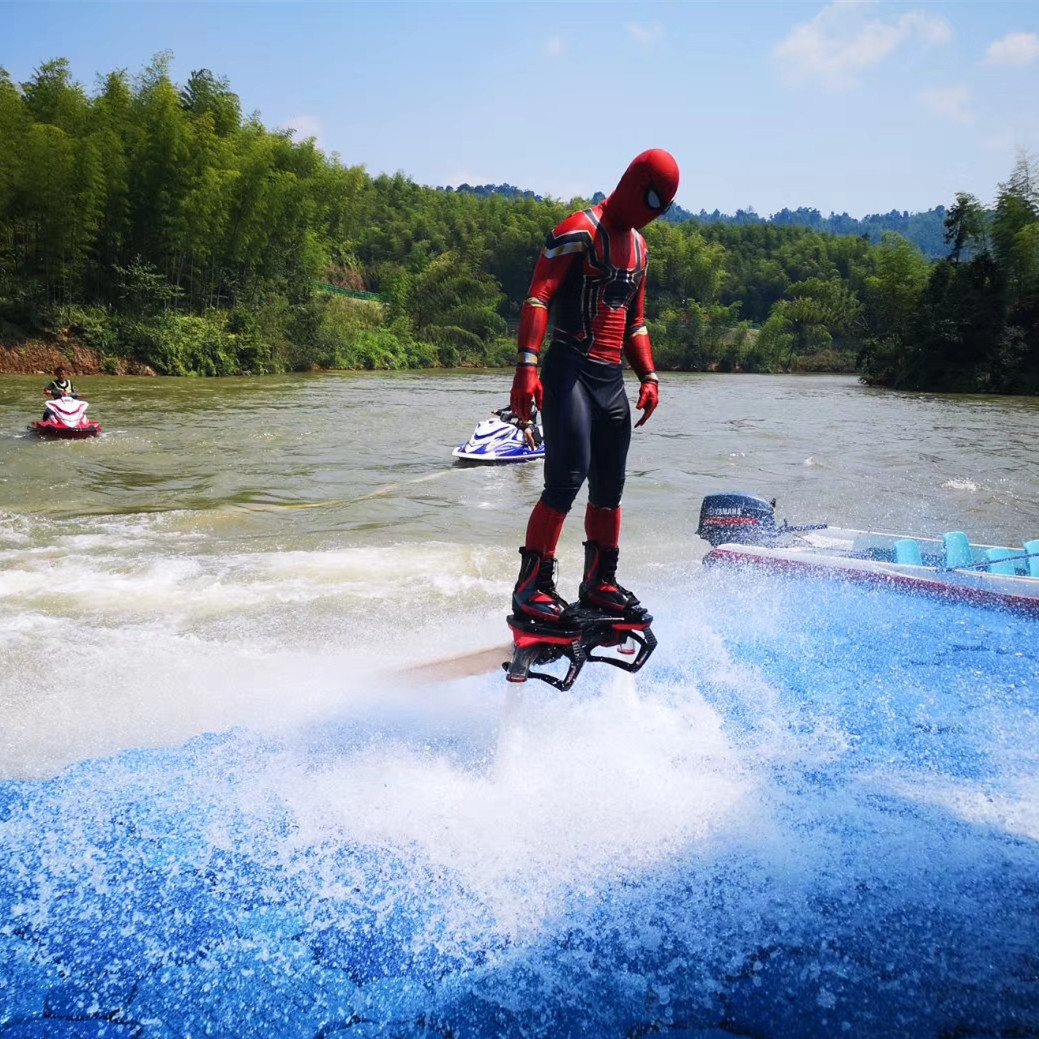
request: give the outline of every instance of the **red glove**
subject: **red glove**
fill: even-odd
[[[543,399],[543,390],[536,366],[527,364],[517,364],[510,399],[510,410],[523,422],[530,421],[530,403],[532,399],[540,412]]]
[[[648,379],[642,382],[636,406],[637,410],[641,410],[645,412],[635,425],[635,429],[643,425],[652,415],[659,403],[659,383],[654,379]]]

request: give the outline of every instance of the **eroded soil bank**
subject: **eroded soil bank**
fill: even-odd
[[[64,338],[59,340],[29,339],[17,343],[0,342],[0,374],[31,374],[50,375],[58,365],[64,366],[73,376],[100,374],[131,375],[156,375],[155,371],[148,366],[132,360],[105,358],[97,351],[71,338]]]

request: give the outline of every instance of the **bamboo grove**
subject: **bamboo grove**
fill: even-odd
[[[64,58],[44,63],[21,85],[0,68],[0,341],[14,343],[32,336],[72,337],[95,350],[112,369],[130,357],[164,374],[234,374],[329,368],[383,368],[509,364],[514,354],[512,334],[538,248],[550,227],[583,202],[422,187],[401,174],[374,177],[286,131],[270,130],[243,109],[227,81],[200,69],[180,87],[172,81],[165,53],[137,75],[114,71],[89,92],[76,82]],[[944,214],[948,257],[934,261],[894,231],[874,245],[865,236],[839,235],[778,223],[657,222],[646,229],[651,255],[648,312],[658,365],[662,370],[858,371],[866,382],[902,388],[1033,394],[1039,392],[1039,185],[1030,159],[1022,156],[990,206],[961,194]]]

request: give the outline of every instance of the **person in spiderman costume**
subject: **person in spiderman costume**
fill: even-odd
[[[541,411],[545,445],[544,489],[529,518],[512,604],[515,623],[527,628],[574,629],[576,620],[554,583],[555,551],[564,521],[583,482],[588,479],[584,575],[579,588],[579,604],[634,623],[651,619],[634,594],[616,582],[622,497],[632,425],[622,374],[622,354],[641,381],[636,408],[644,412],[635,427],[645,424],[658,405],[658,386],[644,314],[647,246],[639,230],[668,210],[678,189],[679,173],[675,159],[665,150],[651,149],[635,157],[606,201],[567,217],[549,235],[536,264],[528,294],[521,311],[519,350],[509,406],[522,421],[528,417],[532,398]],[[539,352],[547,330],[550,304],[554,307],[554,331],[538,377]]]

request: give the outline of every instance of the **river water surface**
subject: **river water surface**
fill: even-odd
[[[658,413],[632,437],[620,576],[653,610],[660,649],[638,677],[589,666],[569,695],[534,683],[508,695],[500,673],[423,665],[507,643],[504,619],[527,515],[540,490],[540,465],[471,469],[449,454],[508,393],[508,374],[436,372],[203,380],[77,379],[105,433],[93,442],[39,442],[24,431],[41,407],[43,378],[0,376],[0,1036],[557,1036],[732,1035],[1039,1035],[1039,720],[1039,642],[1034,620],[816,581],[769,581],[700,571],[696,523],[703,494],[734,489],[777,498],[779,518],[932,535],[959,528],[978,541],[1012,545],[1039,536],[1038,400],[885,393],[841,377],[667,376]],[[573,593],[580,576],[582,496],[562,539],[560,585]]]

